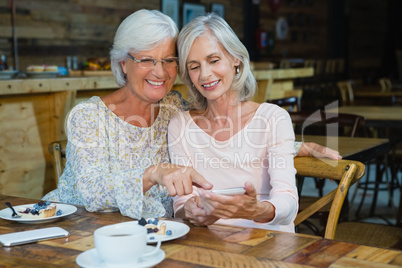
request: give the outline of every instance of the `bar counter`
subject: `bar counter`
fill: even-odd
[[[111,89],[116,89],[117,85],[113,76],[93,76],[91,77],[66,77],[48,78],[26,79],[20,79],[0,80],[0,95],[30,94],[57,92],[67,91],[88,90]]]

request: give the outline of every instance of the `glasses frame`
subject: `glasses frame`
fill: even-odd
[[[134,61],[138,63],[140,68],[154,68],[158,62],[161,62],[163,68],[171,68],[178,67],[178,57],[170,57],[165,59],[159,60],[157,60],[153,58],[140,59],[140,60],[137,59],[128,53],[127,52],[128,57]],[[176,62],[176,66],[172,67],[169,67],[165,65],[166,61],[166,59],[174,59]],[[140,63],[144,63],[144,60],[151,61],[153,62],[153,66],[148,67],[144,67],[140,65]]]

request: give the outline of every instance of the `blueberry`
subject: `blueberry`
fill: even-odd
[[[157,218],[156,217],[152,223],[155,225],[158,225],[159,219]]]
[[[62,215],[62,210],[58,210],[56,213],[56,216],[58,216]]]
[[[150,224],[154,223],[153,222],[152,219],[149,219],[147,223]]]
[[[153,233],[153,229],[151,228],[147,228],[147,233],[150,234],[148,233]]]
[[[52,202],[48,201],[45,203],[47,207],[48,206],[52,204],[50,203]]]
[[[172,230],[167,230],[166,233],[166,235],[172,235]]]
[[[155,240],[155,237],[152,236],[148,238],[151,240]]]
[[[38,209],[36,210],[45,209],[47,206],[46,202],[42,201],[41,201],[34,205],[34,208]]]
[[[39,211],[35,209],[31,209],[30,212],[32,215],[39,215]]]
[[[140,220],[138,222],[139,225],[145,226],[147,224],[147,220],[146,222],[145,218],[140,218]]]

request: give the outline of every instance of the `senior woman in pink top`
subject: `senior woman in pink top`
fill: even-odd
[[[294,220],[298,210],[298,197],[295,182],[295,170],[293,160],[295,153],[295,139],[291,120],[288,113],[278,106],[267,103],[261,104],[249,101],[256,89],[256,81],[250,70],[248,52],[228,24],[217,15],[211,14],[194,19],[182,29],[178,37],[179,70],[182,81],[189,87],[190,111],[177,113],[170,121],[168,137],[170,161],[175,164],[191,166],[218,189],[233,187],[245,187],[245,193],[231,196],[212,193],[195,188],[192,194],[174,198],[175,217],[187,218],[194,224],[202,226],[217,223],[294,232]]]

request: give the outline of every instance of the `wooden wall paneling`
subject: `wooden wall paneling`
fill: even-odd
[[[87,100],[94,96],[98,96],[101,97],[111,93],[117,89],[105,89],[101,90],[78,90],[75,98],[73,102],[73,106],[71,108],[79,103]]]
[[[35,79],[19,79],[0,81],[0,188],[0,192],[7,193],[12,195],[39,198],[56,187],[53,176],[51,158],[47,148],[50,142],[66,138],[64,122],[67,114],[76,103],[77,90],[85,91],[91,89],[96,89],[90,95],[96,95],[97,91],[109,92],[117,88],[113,77],[92,77],[82,78],[73,78]]]
[[[101,0],[97,1],[85,0],[61,0],[57,1],[49,0],[17,0],[16,4],[18,45],[20,70],[24,71],[30,64],[65,65],[66,56],[77,56],[80,63],[84,63],[87,58],[94,57],[108,57],[116,29],[122,20],[133,12],[141,8],[150,9],[161,9],[161,0],[138,0],[134,1],[116,0]],[[0,1],[0,54],[8,55],[9,63],[15,62],[12,56],[11,6],[10,1]],[[211,3],[223,3],[226,9],[225,18],[234,30],[241,40],[244,36],[243,13],[243,1],[217,0],[200,0],[199,2],[206,5],[208,12]]]
[[[10,195],[23,196],[35,198],[41,197],[43,193],[44,179],[46,176],[46,160],[45,147],[47,151],[46,143],[51,135],[49,131],[52,122],[52,105],[48,105],[52,102],[53,95],[46,93],[28,96],[24,95],[17,95],[3,96],[0,100],[1,107],[0,120],[0,153],[2,156],[0,160],[1,165],[0,180],[3,193],[9,193]]]
[[[270,86],[270,90],[268,90],[266,95],[266,99],[276,99],[285,97],[285,94],[290,94],[284,92],[293,91],[294,87],[294,85],[293,80],[275,80],[271,87]]]

